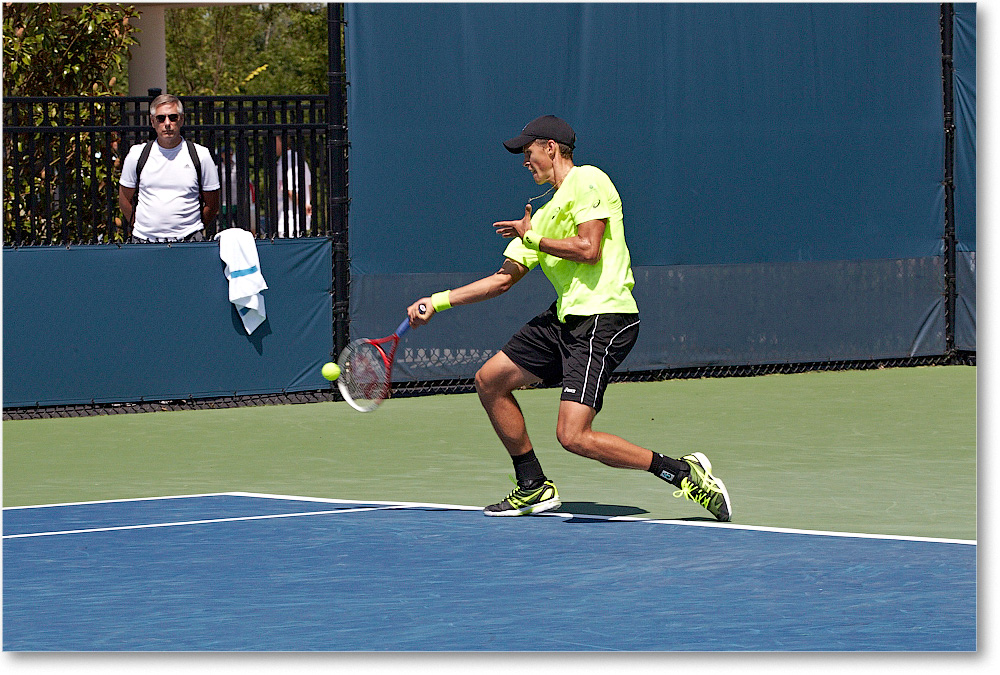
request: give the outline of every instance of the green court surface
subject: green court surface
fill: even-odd
[[[759,526],[976,540],[976,368],[955,366],[612,384],[595,426],[674,457],[697,450],[707,453],[732,496],[735,523]],[[482,505],[501,499],[511,488],[509,462],[474,394],[394,399],[370,415],[358,413],[340,402],[3,422],[3,505],[8,506],[235,491],[346,499]],[[699,519],[709,516],[700,506],[672,497],[672,487],[646,473],[608,468],[565,452],[555,440],[556,388],[517,392],[542,466],[559,488],[566,512],[671,519]]]

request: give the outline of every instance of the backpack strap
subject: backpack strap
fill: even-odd
[[[143,168],[148,159],[152,146],[155,141],[150,140],[146,143],[139,157],[136,169],[136,182],[135,191],[132,201],[132,224],[134,224],[138,200],[139,188],[139,179]],[[200,213],[204,208],[204,202],[202,194],[202,177],[200,161],[195,145],[192,141],[185,140],[186,145],[196,172],[199,203],[200,207]]]
[[[188,150],[196,172],[199,204],[199,216],[204,212],[204,201],[202,193],[202,177],[200,161],[195,145],[192,141],[186,140],[185,141]]]
[[[139,203],[139,177],[142,173],[142,167],[146,166],[146,162],[149,158],[149,151],[153,149],[153,144],[157,141],[148,141],[142,149],[142,153],[139,156],[139,162],[135,166],[135,194],[132,195],[132,220],[131,225],[135,225],[135,210]],[[185,140],[184,142],[188,148],[188,152],[191,156],[191,161],[194,165],[194,170],[195,174],[198,178],[198,203],[201,209],[205,209],[205,201],[201,195],[201,162],[198,158],[198,152],[191,141]]]
[[[199,197],[201,200],[202,184],[202,179],[200,161],[195,145],[192,141],[185,140],[186,144],[196,172]]]

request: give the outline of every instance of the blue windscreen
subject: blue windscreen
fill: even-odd
[[[358,273],[477,271],[498,261],[503,247],[489,225],[520,214],[526,199],[542,192],[501,144],[535,116],[551,113],[567,119],[578,133],[576,163],[598,165],[610,175],[623,197],[628,238],[636,266],[918,257],[939,253],[943,214],[943,145],[939,6],[935,4],[363,4],[347,4],[351,180],[351,250]]]
[[[17,407],[203,398],[316,390],[330,386],[319,372],[332,353],[331,242],[326,237],[257,241],[260,269],[268,286],[262,293],[268,318],[249,336],[230,296],[217,242],[117,246],[29,247],[3,250],[3,405]]]
[[[889,358],[939,354],[945,349],[943,238],[945,215],[941,5],[933,3],[423,4],[348,3],[346,39],[349,83],[351,312],[353,334],[386,334],[413,299],[496,271],[506,242],[493,233],[492,222],[521,216],[525,202],[545,191],[501,144],[537,115],[555,114],[569,121],[577,132],[576,164],[596,164],[610,175],[621,195],[644,329],[624,369]],[[552,290],[536,270],[505,298],[443,315],[429,327],[409,334],[400,378],[468,377],[517,327],[551,302]],[[961,4],[955,16],[956,213],[960,245],[956,344],[975,350],[975,4]]]

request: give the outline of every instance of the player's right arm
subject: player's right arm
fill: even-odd
[[[507,257],[498,271],[493,274],[461,287],[419,299],[407,309],[413,328],[426,324],[436,312],[435,303],[440,308],[443,301],[449,307],[472,304],[496,297],[506,292],[525,276],[530,268]],[[426,308],[422,314],[419,308],[422,304]]]

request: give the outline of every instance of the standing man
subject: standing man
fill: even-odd
[[[556,194],[534,216],[529,202],[521,219],[494,223],[497,233],[510,240],[498,272],[456,289],[442,291],[416,301],[407,309],[412,326],[422,326],[437,312],[499,296],[507,291],[538,264],[556,289],[557,299],[547,310],[528,323],[476,373],[475,383],[481,401],[514,466],[518,486],[503,500],[484,509],[487,516],[520,516],[554,509],[561,504],[555,484],[545,476],[526,429],[525,420],[512,391],[530,384],[563,385],[557,423],[557,439],[566,450],[612,467],[645,470],[679,488],[674,494],[698,502],[720,521],[731,520],[729,493],[704,454],[696,451],[677,460],[635,445],[617,436],[592,430],[593,420],[602,407],[604,392],[614,369],[625,359],[638,337],[639,315],[631,290],[634,284],[624,233],[622,205],[616,188],[604,172],[593,166],[575,166],[573,159],[576,135],[568,123],[552,115],[537,118],[525,126],[521,134],[503,144],[510,153],[520,154],[537,184],[551,183]]]
[[[235,227],[249,230],[256,235],[257,229],[256,204],[256,192],[252,182],[247,183],[247,193],[249,200],[249,222],[239,220],[238,207],[240,201],[237,164],[237,158],[231,146],[222,146],[219,151],[218,171],[221,183],[220,192],[220,207],[219,230]]]
[[[277,237],[294,237],[309,233],[312,213],[311,194],[312,178],[310,168],[304,157],[300,158],[299,153],[291,148],[286,147],[285,139],[279,134],[275,139],[277,161],[276,165],[277,189]]]
[[[132,226],[132,242],[147,242],[204,241],[204,225],[213,221],[218,213],[220,182],[217,168],[207,148],[183,139],[180,132],[184,122],[182,103],[176,97],[164,94],[155,98],[149,105],[150,123],[157,133],[155,141],[134,145],[124,160],[120,182],[119,204],[125,218]]]

